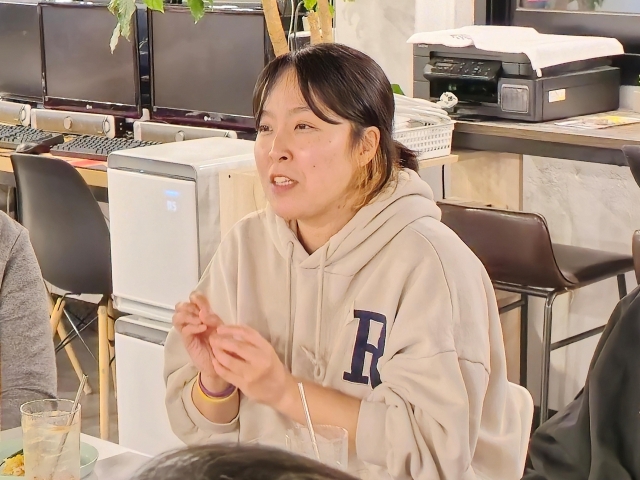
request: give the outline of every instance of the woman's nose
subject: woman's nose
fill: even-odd
[[[275,162],[285,161],[291,159],[291,152],[289,147],[289,143],[286,135],[282,132],[277,132],[273,138],[273,142],[269,153],[270,159]]]

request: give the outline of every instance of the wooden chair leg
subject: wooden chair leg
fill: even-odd
[[[72,345],[69,342],[64,348],[65,351],[79,380],[82,380],[84,373]],[[59,322],[56,330],[61,340],[63,340],[69,335],[63,323]],[[85,394],[89,395],[93,391],[88,381],[85,384],[84,390]],[[62,310],[59,311],[62,313]]]
[[[112,360],[111,361],[111,370],[114,388],[114,393],[117,399],[117,378],[116,374],[117,370],[117,364],[115,348],[115,323],[117,315],[115,310],[113,307],[113,303],[110,297],[107,305],[107,309],[109,320],[109,338],[111,349]]]
[[[54,338],[56,334],[64,311],[65,302],[62,296],[57,301],[50,315],[50,321],[52,332]]]
[[[100,389],[100,438],[107,441],[109,437],[109,358],[110,360],[109,346],[108,317],[107,306],[103,300],[98,308],[99,351],[99,367]]]
[[[49,313],[50,317],[52,315],[55,308],[56,303],[53,302],[53,299],[51,294],[47,289],[47,298]],[[45,287],[46,289],[46,285],[45,283]]]

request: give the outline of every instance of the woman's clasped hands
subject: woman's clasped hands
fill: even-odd
[[[194,366],[199,370],[204,387],[209,391],[220,392],[228,388],[230,384],[235,386],[248,398],[281,411],[287,394],[296,391],[296,381],[279,358],[272,345],[255,330],[245,325],[224,325],[221,319],[213,313],[207,298],[201,293],[195,292],[190,295],[190,301],[177,304],[173,320],[174,327],[180,332],[186,349]]]

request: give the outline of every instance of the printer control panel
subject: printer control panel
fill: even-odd
[[[497,61],[479,60],[455,58],[432,57],[425,67],[423,72],[425,79],[429,80],[434,79],[464,79],[497,82],[499,73],[503,62]]]

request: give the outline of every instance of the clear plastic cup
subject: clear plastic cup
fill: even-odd
[[[21,406],[24,456],[25,464],[25,480],[80,480],[80,404],[73,410],[73,401],[67,400],[39,400],[26,403]]]
[[[318,450],[321,462],[327,465],[340,470],[346,471],[348,467],[348,432],[344,429],[340,427],[327,425],[314,425],[314,429],[318,446]],[[317,460],[316,456],[308,429],[305,426],[297,425],[287,430],[286,435],[286,440],[287,448],[293,453],[311,458]]]

